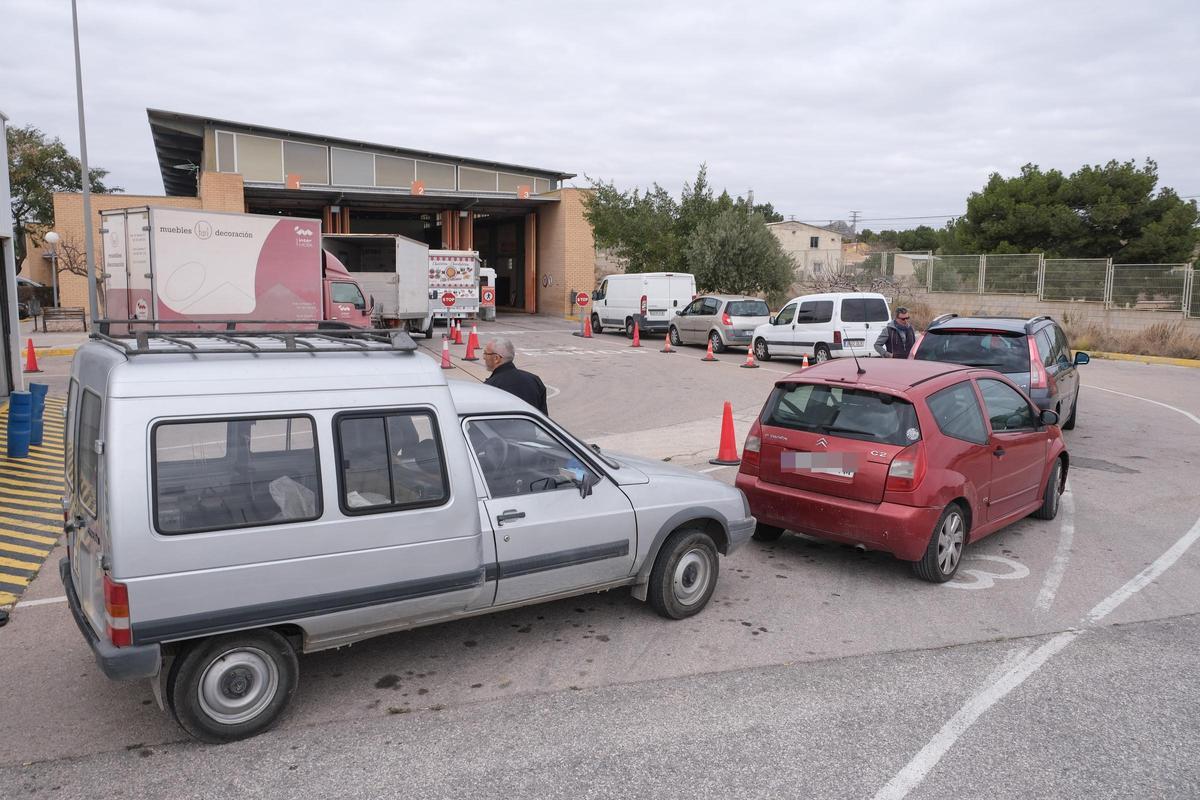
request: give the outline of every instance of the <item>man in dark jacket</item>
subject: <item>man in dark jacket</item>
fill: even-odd
[[[895,319],[889,322],[887,326],[882,331],[874,344],[874,348],[879,355],[886,358],[908,358],[915,343],[915,331],[909,323],[909,310],[904,307],[898,307],[896,311]]]
[[[510,340],[501,338],[488,341],[483,352],[485,366],[492,373],[485,382],[489,385],[502,389],[521,399],[548,415],[546,387],[540,378],[533,373],[516,368],[514,364],[515,350]]]

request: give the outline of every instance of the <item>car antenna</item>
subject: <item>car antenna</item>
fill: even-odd
[[[857,375],[863,375],[865,372],[860,363],[852,345],[848,345],[848,346],[856,364]],[[843,341],[850,342],[846,331],[843,331]]]

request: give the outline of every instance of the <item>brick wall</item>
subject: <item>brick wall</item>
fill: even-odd
[[[548,194],[559,198],[559,203],[540,207],[538,211],[538,310],[543,313],[569,316],[573,313],[571,291],[593,291],[595,284],[595,244],[592,230],[583,213],[583,200],[587,190],[565,188]]]
[[[203,171],[199,178],[200,197],[178,197],[114,194],[95,194],[91,196],[94,242],[94,260],[100,263],[100,211],[143,206],[186,208],[244,213],[245,207],[242,176]],[[54,229],[60,234],[63,242],[72,242],[82,249],[84,238],[82,195],[77,193],[54,193]],[[63,271],[59,277],[59,302],[62,307],[88,307],[88,284],[85,276]],[[25,262],[42,261],[40,251],[32,252]]]
[[[1180,312],[1139,311],[1124,309],[1105,309],[1101,303],[1058,301],[1039,301],[1036,296],[1022,296],[989,294],[928,292],[924,290],[911,290],[904,293],[903,302],[920,302],[929,306],[935,314],[955,312],[961,315],[973,314],[1029,318],[1038,315],[1049,315],[1060,321],[1066,320],[1071,326],[1090,325],[1122,332],[1137,332],[1159,322],[1182,323],[1187,331],[1200,335],[1200,319],[1183,319]]]

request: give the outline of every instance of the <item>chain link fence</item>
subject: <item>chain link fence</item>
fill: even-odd
[[[1111,269],[1111,287],[1109,301],[1109,308],[1158,311],[1187,311],[1190,303],[1185,300],[1185,293],[1191,282],[1189,278],[1190,266],[1185,264],[1114,264]]]
[[[1039,274],[1042,258],[1039,254],[1005,254],[983,256],[983,293],[1022,295],[1034,295],[1038,294]]]
[[[982,270],[983,257],[978,255],[946,255],[932,257],[929,262],[930,274],[925,285],[933,292],[979,292],[979,280]]]
[[[1048,300],[1103,303],[1106,299],[1107,289],[1108,259],[1045,259],[1042,286],[1041,299]]]

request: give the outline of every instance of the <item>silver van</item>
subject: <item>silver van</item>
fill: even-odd
[[[194,738],[215,742],[251,737],[276,722],[298,687],[298,655],[390,632],[625,585],[666,618],[684,619],[706,606],[718,578],[718,553],[728,554],[747,540],[756,526],[742,492],[715,480],[658,462],[605,453],[588,446],[517,398],[491,387],[452,381],[403,333],[330,331],[318,333],[190,333],[95,336],[74,357],[69,393],[64,503],[68,551],[59,568],[71,611],[105,674],[114,679],[151,678],[156,698]]]

